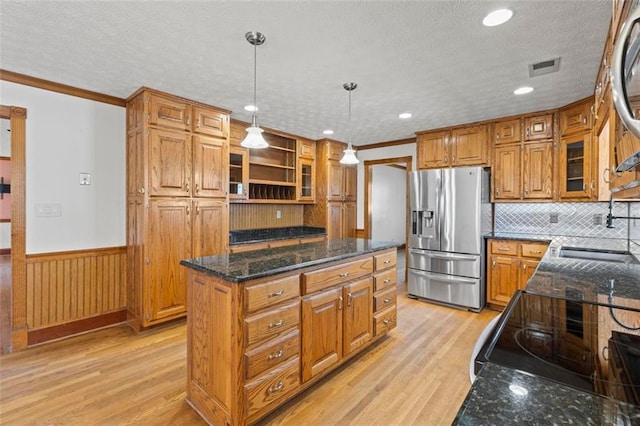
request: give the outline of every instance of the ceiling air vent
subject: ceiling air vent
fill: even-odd
[[[529,65],[529,73],[530,77],[538,76],[558,71],[560,64],[560,57],[552,59],[543,61]]]

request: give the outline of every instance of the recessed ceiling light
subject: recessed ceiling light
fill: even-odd
[[[483,20],[483,25],[490,27],[500,25],[508,21],[513,15],[513,11],[506,9],[500,9],[489,13]]]
[[[323,132],[324,135],[330,135],[334,134],[334,131],[329,129],[325,130]]]
[[[254,112],[258,111],[258,107],[253,105],[245,105],[243,109],[249,112]]]
[[[397,116],[401,119],[407,119],[412,117],[412,114],[408,112],[404,112],[406,113],[401,113]]]
[[[513,91],[515,92],[512,92],[516,95],[528,94],[534,90],[532,87],[527,86],[523,86]]]

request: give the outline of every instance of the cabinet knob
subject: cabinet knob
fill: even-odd
[[[447,163],[448,161],[448,157],[446,154],[444,157],[444,162]]]
[[[494,261],[496,260],[492,261],[492,267],[495,268],[496,266],[496,261]]]
[[[529,136],[530,134],[530,129],[528,126],[526,129],[526,136]]]
[[[139,188],[138,192],[141,194],[144,194],[145,193],[145,189],[146,188],[143,187]]]
[[[268,359],[270,360],[279,358],[283,356],[284,354],[284,348],[280,348],[279,350],[270,354],[269,353]]]
[[[386,326],[387,325],[391,322],[391,319],[389,318],[386,319],[384,319],[383,322]]]
[[[196,184],[195,188],[195,192],[198,193],[200,189],[199,186],[199,184]]]
[[[282,319],[279,320],[275,322],[269,323],[269,328],[274,328],[282,326],[284,324],[284,320]]]
[[[280,296],[284,294],[284,289],[280,289],[279,291],[273,292],[268,295],[268,297],[276,297]]]
[[[390,302],[392,300],[389,298],[384,298],[383,301],[385,304]]]
[[[609,184],[611,180],[611,172],[610,168],[606,168],[603,170],[603,174],[602,178],[604,182],[605,183]]]
[[[347,306],[351,306],[353,297],[352,298],[352,293],[348,293],[347,302]]]
[[[283,381],[279,381],[276,385],[273,385],[268,388],[268,393],[270,394],[281,391],[284,387],[284,385]]]
[[[588,117],[584,116],[582,118],[583,125],[584,123],[586,126],[587,122],[587,118]]]

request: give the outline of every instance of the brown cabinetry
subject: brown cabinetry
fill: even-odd
[[[560,110],[559,114],[560,120],[560,130],[561,136],[566,136],[572,134],[584,132],[590,130],[592,127],[592,110],[591,112],[592,103],[590,102],[581,102]]]
[[[327,228],[327,235],[329,239],[336,238],[355,237],[356,222],[357,167],[349,165],[342,165],[335,157],[339,159],[347,145],[331,140],[325,139],[317,142],[317,159],[316,186],[317,202],[313,205],[306,205],[304,209],[304,224],[308,226],[315,226]]]
[[[534,116],[527,116],[494,123],[492,179],[493,188],[492,195],[492,201],[549,200],[553,199],[553,114],[542,114]]]
[[[471,126],[453,128],[447,131],[425,132],[417,132],[417,143],[418,169],[440,168],[454,166],[488,165],[488,139],[487,126],[483,124]]]
[[[228,247],[228,211],[227,207],[228,171],[228,112],[143,87],[127,101],[127,233],[128,255],[127,303],[129,324],[136,330],[186,315],[186,274],[178,263],[185,258],[223,253]]]
[[[586,132],[560,138],[558,149],[559,153],[558,182],[560,199],[589,199],[593,190],[595,190],[595,181],[592,177],[592,159],[593,138],[591,132]]]
[[[343,363],[394,327],[396,322],[395,248],[331,264],[244,282],[234,283],[191,269],[187,269],[189,314],[187,318],[187,401],[211,424],[245,425],[254,423]],[[378,280],[384,273],[387,278]],[[374,289],[376,279],[379,286]]]
[[[488,245],[487,285],[487,302],[491,308],[503,309],[516,291],[524,289],[528,281],[535,271],[540,260],[546,251],[548,244],[544,242],[533,242],[514,240],[489,240]]]

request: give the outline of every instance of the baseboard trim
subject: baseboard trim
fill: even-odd
[[[11,248],[2,248],[4,249],[0,249],[0,255],[10,255],[11,253]]]
[[[107,313],[88,318],[78,320],[67,323],[29,331],[28,334],[28,345],[30,346],[74,335],[80,333],[127,321],[127,312],[125,308],[121,310]]]

